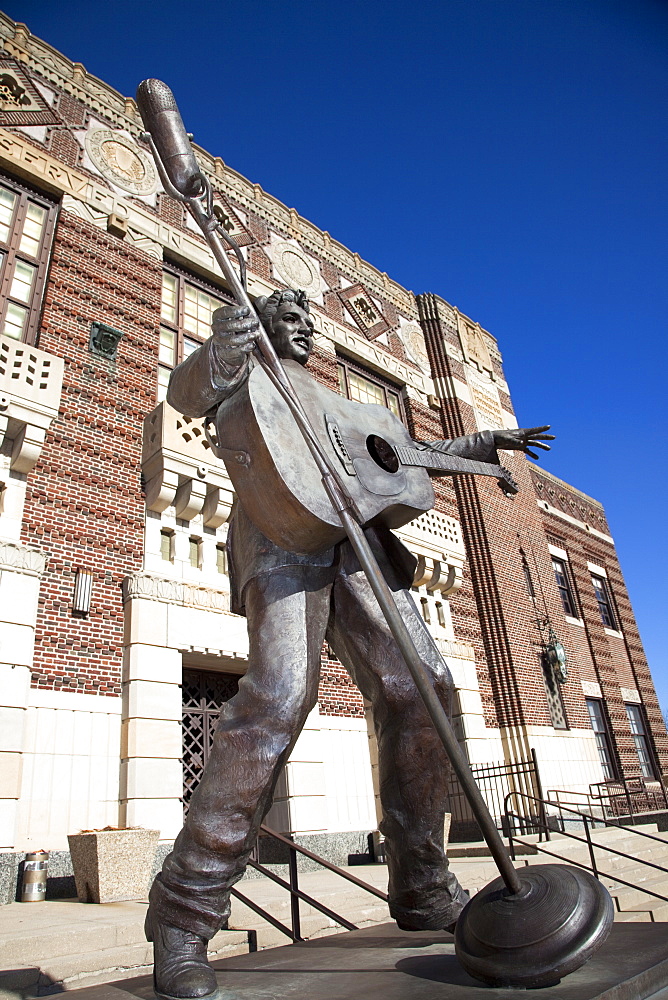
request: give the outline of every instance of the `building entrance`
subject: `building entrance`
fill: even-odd
[[[237,693],[239,678],[236,674],[206,671],[188,668],[183,670],[183,707],[182,722],[183,744],[183,792],[184,814],[186,814],[193,793],[199,782],[211,748],[215,729],[222,706]]]

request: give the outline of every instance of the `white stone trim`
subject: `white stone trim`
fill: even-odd
[[[620,687],[621,695],[624,702],[635,704],[642,704],[642,699],[640,694],[637,689],[631,689]]]
[[[610,536],[573,517],[554,507],[547,502],[537,498],[537,504],[540,508],[548,513],[569,523],[614,546],[614,539]]]
[[[28,576],[41,577],[45,569],[47,560],[46,554],[40,549],[36,547],[23,545],[12,541],[0,541],[0,571],[16,572]]]
[[[551,555],[557,558],[567,562],[569,561],[569,557],[567,551],[559,547],[555,546],[551,544],[548,544],[548,550]]]
[[[593,574],[607,579],[607,573],[604,567],[603,567],[591,562],[587,562],[587,567],[589,571]]]
[[[597,682],[586,681],[582,680],[581,685],[583,692],[586,697],[590,697],[602,699],[602,691],[599,683]]]
[[[571,616],[565,615],[565,619],[569,624],[584,628],[584,622],[582,619],[573,617]]]
[[[96,694],[78,693],[44,689],[40,688],[31,688],[28,697],[28,707],[72,711],[79,711],[109,715],[121,715],[121,696],[104,696]]]

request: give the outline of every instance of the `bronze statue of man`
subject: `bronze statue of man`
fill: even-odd
[[[453,928],[468,896],[449,869],[442,842],[449,762],[369,585],[347,540],[309,556],[281,549],[258,530],[237,499],[230,523],[228,545],[233,608],[247,615],[250,646],[247,673],[240,679],[238,694],[223,707],[209,760],[191,802],[186,822],[151,889],[146,931],[154,944],[156,993],[175,998],[200,998],[216,992],[216,978],[206,959],[206,945],[229,914],[229,888],[242,876],[280,773],[317,698],[321,648],[325,638],[372,707],[379,754],[379,776],[389,880],[390,915],[406,930]],[[214,312],[211,338],[173,371],[167,398],[184,415],[218,414],[217,437],[224,448],[226,431],[219,407],[248,379],[257,325],[244,307],[225,306]],[[387,528],[367,528],[365,533],[444,707],[450,706],[452,677],[409,593],[416,562]],[[279,357],[306,365],[313,347],[313,324],[305,294],[288,289],[257,300],[255,307]],[[496,447],[528,451],[530,446],[547,448],[542,428],[488,431],[436,445],[440,451],[484,461],[495,459]]]

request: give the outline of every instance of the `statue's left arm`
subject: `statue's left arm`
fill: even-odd
[[[494,463],[498,462],[497,450],[519,450],[534,458],[539,457],[532,449],[550,450],[550,446],[544,442],[554,439],[554,435],[548,434],[549,424],[541,427],[492,430],[487,430],[450,440],[418,442],[430,450],[465,458]]]

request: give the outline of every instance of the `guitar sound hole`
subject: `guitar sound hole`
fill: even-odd
[[[399,469],[399,461],[392,447],[387,441],[376,435],[370,435],[367,439],[366,443],[368,452],[376,464],[385,471],[391,473],[396,473]]]

